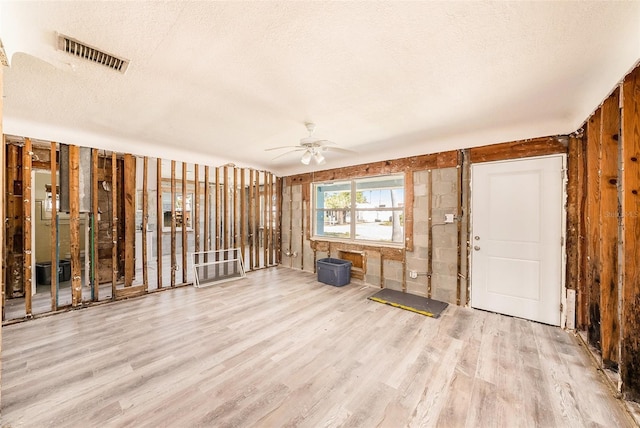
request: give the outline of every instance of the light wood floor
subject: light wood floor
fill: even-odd
[[[243,280],[200,289],[186,287],[153,294],[136,299],[84,309],[4,327],[2,353],[2,425],[13,427],[90,427],[123,426],[134,427],[249,426],[268,427],[332,427],[473,426],[484,427],[633,426],[630,419],[602,381],[586,353],[572,334],[549,326],[475,310],[450,306],[440,319],[429,318],[365,299],[377,290],[354,282],[342,289],[318,283],[313,275],[283,267],[252,272]]]

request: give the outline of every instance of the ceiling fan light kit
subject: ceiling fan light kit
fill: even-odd
[[[330,141],[313,137],[313,133],[315,129],[315,123],[304,123],[309,133],[309,136],[301,139],[298,146],[283,146],[266,149],[266,151],[288,148],[292,149],[273,158],[274,160],[283,156],[289,153],[301,151],[303,152],[300,160],[302,164],[309,165],[312,159],[317,165],[324,165],[326,160],[322,153],[324,151],[351,152],[353,151],[330,146],[328,145],[336,143]]]

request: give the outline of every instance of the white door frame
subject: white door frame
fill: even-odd
[[[562,193],[561,234],[562,238],[561,261],[561,300],[562,309],[560,319],[560,328],[566,328],[567,324],[567,313],[575,313],[575,307],[570,309],[567,305],[566,270],[567,251],[566,244],[567,195],[567,183],[568,179],[567,168],[567,154],[554,154],[550,155],[537,156],[486,162],[477,162],[484,164],[493,164],[509,162],[515,162],[523,160],[530,160],[557,157],[562,157]],[[467,239],[471,246],[473,242],[472,238],[473,218],[472,201],[474,196],[473,187],[473,175],[472,168],[469,168],[470,174],[470,184],[469,225]],[[469,276],[470,291],[473,286],[473,277],[472,273],[473,255],[473,251],[468,251],[468,258],[470,277]],[[473,304],[470,299],[469,305]],[[471,292],[469,294],[471,300]],[[575,300],[572,304],[575,305]]]

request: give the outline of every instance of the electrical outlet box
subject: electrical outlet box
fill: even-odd
[[[445,223],[453,223],[455,219],[455,214],[445,214]]]
[[[417,272],[418,271],[410,270],[409,273],[409,277],[413,279],[416,279],[418,275]]]

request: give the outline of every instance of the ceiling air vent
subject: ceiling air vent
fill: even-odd
[[[77,57],[83,58],[124,74],[126,71],[130,61],[126,59],[120,58],[90,46],[77,40],[61,34],[58,34],[58,49]]]

